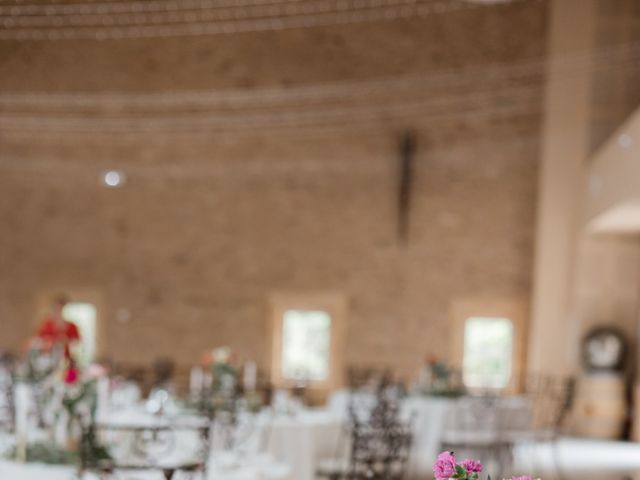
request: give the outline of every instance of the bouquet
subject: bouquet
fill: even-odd
[[[237,382],[237,378],[239,371],[235,356],[229,347],[220,347],[206,353],[203,359],[203,363],[210,369],[211,379],[211,388],[214,393],[221,393],[227,395],[232,394]]]
[[[195,400],[197,408],[211,417],[215,416],[219,412],[229,412],[234,410],[238,383],[239,366],[233,353],[229,347],[220,347],[208,351],[202,356],[201,363],[205,371],[203,388]]]
[[[37,401],[42,414],[43,425],[49,432],[49,438],[44,438],[36,442],[29,443],[26,435],[20,436],[15,447],[9,454],[21,461],[51,464],[72,464],[79,460],[79,447],[84,448],[86,458],[109,458],[105,448],[99,444],[95,438],[85,439],[85,445],[80,445],[83,438],[83,428],[92,427],[95,419],[97,403],[97,381],[106,372],[100,367],[94,365],[85,370],[80,370],[71,358],[64,362],[38,386]]]
[[[458,463],[453,452],[444,451],[439,455],[433,467],[433,470],[436,480],[479,480],[483,469],[482,463],[477,460],[466,459]],[[529,476],[513,476],[510,480],[534,480]],[[492,480],[489,475],[486,480]]]
[[[72,359],[68,359],[59,370],[50,375],[43,383],[40,397],[41,407],[51,422],[50,427],[51,435],[60,444],[71,450],[77,449],[83,426],[93,423],[96,413],[98,400],[97,395],[97,384],[99,377],[105,373],[99,366],[92,366],[85,370],[80,370]]]

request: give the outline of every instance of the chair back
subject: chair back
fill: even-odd
[[[349,479],[375,479],[396,480],[405,478],[411,446],[412,436],[409,426],[399,423],[395,425],[378,426],[368,425],[354,425],[351,438],[351,454],[348,475]]]
[[[80,451],[80,477],[86,472],[92,472],[103,478],[125,471],[161,471],[167,479],[171,479],[176,472],[187,472],[195,479],[197,474],[204,480],[206,476],[210,450],[209,443],[209,422],[202,421],[176,424],[151,425],[147,426],[115,424],[92,424],[84,429]]]
[[[402,421],[400,417],[400,409],[397,399],[392,399],[382,391],[377,395],[375,404],[368,415],[362,415],[362,409],[358,412],[352,406],[350,410],[351,422],[351,443],[349,467],[347,477],[351,479],[373,479],[398,480],[405,477],[412,443],[412,434],[409,424]]]
[[[525,395],[529,400],[531,407],[532,422],[534,430],[551,434],[557,434],[561,428],[568,412],[570,408],[574,389],[574,383],[573,379],[565,377],[558,377],[543,375],[531,375],[527,377],[525,384]]]
[[[486,396],[480,396],[476,397],[463,397],[457,400],[452,408],[450,408],[445,419],[444,437],[448,439],[459,438],[451,443],[470,444],[476,443],[473,440],[483,443],[497,436],[499,428],[499,417],[497,405],[497,398]]]
[[[15,400],[14,389],[15,381],[13,363],[0,358],[0,430],[14,431],[15,427]]]

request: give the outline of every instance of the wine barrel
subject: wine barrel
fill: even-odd
[[[625,394],[625,382],[622,376],[614,373],[608,374],[603,373],[586,375],[579,380],[577,387],[573,411],[574,427],[578,435],[592,438],[611,439],[618,439],[622,436],[628,409]]]

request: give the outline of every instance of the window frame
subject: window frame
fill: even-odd
[[[465,326],[467,319],[474,317],[503,318],[511,320],[513,332],[511,371],[511,378],[506,388],[482,388],[466,387],[471,391],[497,391],[512,394],[521,393],[526,366],[526,345],[525,338],[529,315],[529,303],[527,299],[522,297],[470,297],[455,299],[451,305],[451,315],[453,326],[452,344],[450,361],[462,374],[464,365],[465,331]]]
[[[328,293],[277,293],[269,296],[271,361],[270,362],[272,383],[278,388],[291,388],[296,384],[296,380],[285,378],[282,373],[282,343],[284,316],[285,312],[291,310],[326,311],[331,317],[330,343],[329,374],[325,380],[308,380],[308,388],[312,390],[329,391],[343,386],[344,358],[344,324],[346,312],[346,301],[343,295]]]
[[[512,380],[514,374],[513,361],[513,351],[515,347],[515,334],[514,323],[512,319],[507,317],[483,316],[475,315],[464,320],[464,345],[462,363],[462,377],[464,385],[468,388],[475,389],[501,390],[508,387]],[[470,322],[504,322],[508,325],[509,343],[509,347],[508,352],[503,352],[508,354],[509,367],[507,372],[508,376],[504,385],[488,385],[467,383],[468,379],[466,370],[469,351],[468,336],[467,334]],[[501,374],[500,381],[504,378]],[[486,379],[486,374],[484,378]]]

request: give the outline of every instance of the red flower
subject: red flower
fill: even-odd
[[[201,357],[201,364],[204,366],[208,366],[212,364],[213,362],[213,356],[211,352],[212,351],[206,351]]]
[[[69,367],[71,368],[68,368],[65,374],[64,381],[67,384],[72,384],[76,382],[78,380],[79,374],[77,369],[73,367]]]

